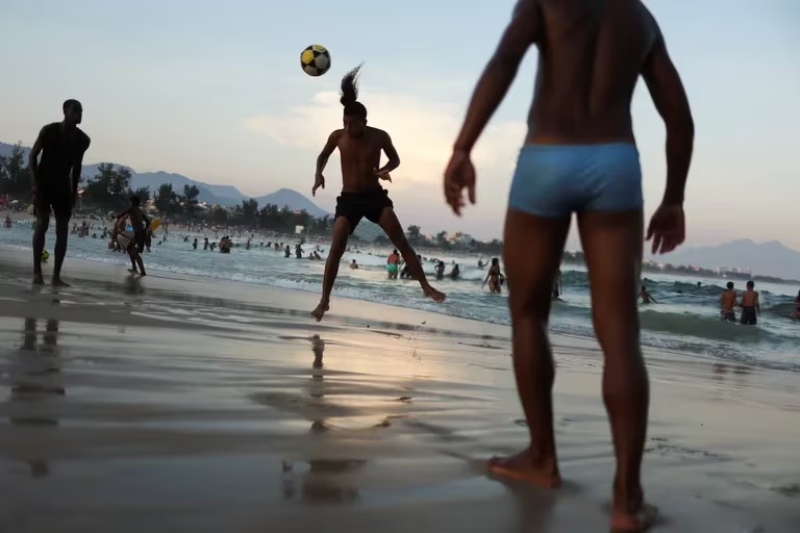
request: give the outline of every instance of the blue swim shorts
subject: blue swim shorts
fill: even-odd
[[[591,145],[554,145],[532,144],[525,145],[520,153],[510,192],[509,207],[530,214],[547,218],[567,218],[574,212],[595,211],[625,211],[641,209],[643,205],[641,165],[638,150],[633,143],[610,143]]]

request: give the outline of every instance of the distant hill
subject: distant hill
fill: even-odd
[[[131,188],[149,187],[151,193],[155,193],[161,184],[170,183],[178,194],[182,192],[185,185],[196,185],[200,192],[198,201],[212,204],[230,206],[238,205],[249,197],[239,191],[236,187],[229,185],[217,185],[209,184],[195,180],[183,175],[161,171],[138,173],[131,167],[114,163],[110,164],[127,168],[132,172]],[[314,217],[321,217],[329,214],[299,192],[284,188],[270,194],[255,198],[262,207],[268,204],[273,204],[281,207],[286,206],[293,210],[305,210]],[[87,179],[96,175],[99,163],[83,165],[82,176]],[[0,142],[0,156],[8,156],[12,151],[13,145]],[[26,159],[30,151],[29,147],[24,147]]]
[[[329,213],[320,208],[310,200],[300,193],[290,189],[283,188],[271,194],[255,198],[260,206],[271,204],[281,207],[288,205],[292,210],[304,210],[314,217],[319,218],[330,215]]]
[[[789,248],[777,241],[772,241],[759,244],[749,239],[741,239],[710,247],[679,248],[678,251],[665,257],[665,262],[673,264],[688,264],[708,268],[718,268],[716,267],[750,269],[754,275],[761,275],[774,276],[786,279],[800,279],[800,252]]]
[[[151,193],[155,193],[162,184],[170,183],[177,194],[181,194],[185,186],[197,186],[200,193],[198,198],[200,202],[222,205],[237,205],[247,198],[233,186],[223,185],[219,186],[203,183],[179,174],[156,171],[158,172],[132,173],[131,188],[149,187]],[[95,173],[85,171],[81,173],[87,178]]]

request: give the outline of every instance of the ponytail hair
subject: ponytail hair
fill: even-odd
[[[347,73],[343,78],[341,82],[341,95],[340,102],[344,108],[344,115],[366,119],[367,113],[366,107],[358,101],[358,79],[362,64]]]

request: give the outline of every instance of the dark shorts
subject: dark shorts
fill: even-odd
[[[393,208],[393,203],[388,196],[388,192],[382,188],[375,191],[361,192],[342,192],[337,199],[336,209],[334,218],[344,217],[349,221],[351,235],[363,217],[370,221],[377,224],[385,208]]]
[[[726,311],[722,310],[721,312],[721,316],[722,320],[730,322],[736,322],[736,316],[734,311]]]
[[[757,325],[757,318],[756,311],[754,307],[742,307],[741,320],[740,319],[741,324],[746,325]]]
[[[71,191],[58,188],[44,184],[39,186],[35,206],[37,219],[43,216],[49,216],[51,208],[54,215],[57,220],[68,220],[71,218],[73,206],[72,192]]]

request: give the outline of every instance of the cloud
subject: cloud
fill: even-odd
[[[397,181],[392,186],[393,190],[409,189],[423,184],[438,187],[465,111],[465,104],[430,100],[414,95],[363,91],[360,99],[368,107],[370,124],[389,132],[402,160],[402,164],[395,174]],[[269,113],[245,119],[243,125],[247,130],[267,135],[281,145],[309,150],[309,157],[315,157],[324,144],[330,132],[340,126],[342,110],[337,92],[319,92],[306,103],[278,112]],[[473,159],[481,175],[503,177],[505,186],[510,179],[518,151],[524,139],[526,125],[522,122],[498,122],[488,127],[474,153]]]

